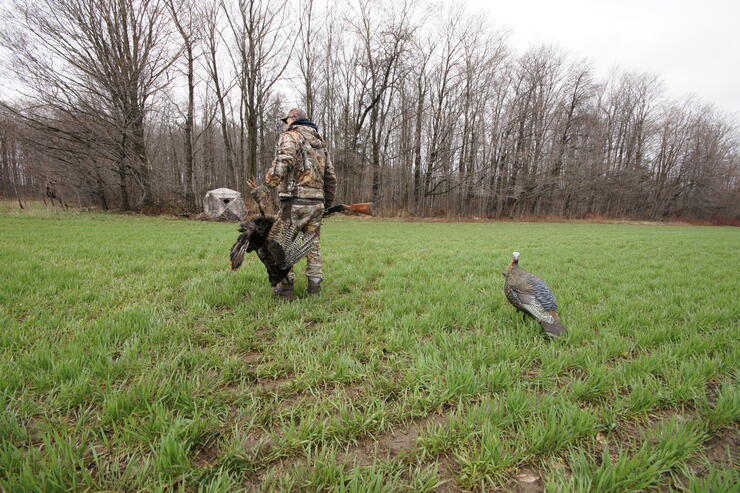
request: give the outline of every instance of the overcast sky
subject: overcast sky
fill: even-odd
[[[485,12],[494,26],[509,29],[511,46],[519,51],[541,43],[553,44],[563,48],[572,59],[586,58],[591,60],[599,80],[604,80],[613,68],[653,73],[661,77],[668,97],[681,98],[692,93],[726,112],[734,114],[735,121],[740,121],[740,0],[467,0],[469,13]],[[459,0],[436,0],[459,7],[463,2]],[[3,85],[5,77],[0,73],[0,89]],[[0,0],[0,5],[6,4],[8,0]]]
[[[512,46],[519,51],[543,42],[562,47],[574,58],[587,58],[591,60],[599,78],[603,80],[614,67],[657,74],[664,82],[668,97],[678,98],[693,93],[705,101],[714,103],[719,109],[734,114],[736,120],[740,119],[740,0],[469,0],[470,9],[485,11],[494,25],[510,27]]]

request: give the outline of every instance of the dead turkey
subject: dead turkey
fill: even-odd
[[[508,271],[504,276],[506,277],[504,291],[507,299],[517,310],[536,319],[547,333],[555,336],[559,336],[565,333],[566,329],[563,325],[557,313],[557,302],[554,294],[545,281],[539,277],[526,271],[519,266],[519,252],[513,252],[513,259]]]
[[[231,249],[230,257],[232,270],[239,269],[247,252],[255,251],[266,268],[271,285],[275,286],[286,277],[292,266],[309,253],[313,247],[312,243],[314,235],[307,235],[299,231],[292,225],[285,221],[278,221],[275,217],[258,215],[252,217],[241,223],[239,230],[241,234]]]

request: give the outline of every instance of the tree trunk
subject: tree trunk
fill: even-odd
[[[194,59],[192,45],[187,42],[187,56],[188,70],[187,74],[188,86],[188,106],[184,130],[186,183],[185,200],[187,208],[192,211],[196,208],[193,184],[194,178],[193,153],[193,137],[192,139],[194,116],[194,73],[193,69]]]

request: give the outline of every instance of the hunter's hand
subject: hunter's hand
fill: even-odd
[[[269,187],[265,185],[257,186],[255,185],[252,189],[250,193],[251,197],[257,202],[261,202],[264,197],[268,196],[270,191]]]

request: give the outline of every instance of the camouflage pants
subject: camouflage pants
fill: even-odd
[[[305,234],[315,234],[313,241],[314,246],[312,250],[307,256],[306,276],[314,282],[323,280],[321,252],[320,251],[320,230],[324,207],[322,203],[309,203],[303,202],[299,201],[286,201],[281,204],[280,221],[290,221],[297,229]],[[281,284],[294,282],[295,274],[292,269]]]

